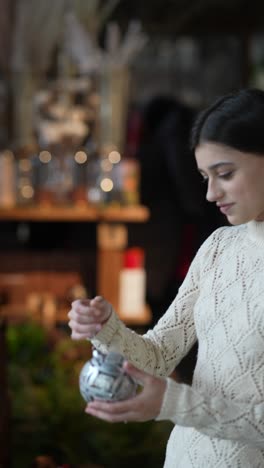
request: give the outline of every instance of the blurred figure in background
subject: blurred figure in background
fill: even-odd
[[[150,220],[143,229],[144,233],[144,246],[146,254],[147,286],[147,299],[152,309],[154,323],[160,318],[162,310],[170,304],[184,278],[194,254],[202,243],[215,228],[224,223],[224,219],[205,200],[205,189],[197,169],[194,157],[189,146],[189,138],[191,126],[196,113],[195,110],[181,103],[175,98],[168,96],[157,96],[148,103],[143,111],[142,118],[142,129],[137,152],[137,157],[140,161],[141,173],[141,183],[140,190],[142,203],[150,208]]]
[[[145,225],[140,227],[138,238],[133,243],[143,246],[146,256],[147,290],[147,301],[151,308],[154,325],[161,316],[163,310],[166,310],[173,299],[186,274],[190,264],[196,252],[202,243],[214,229],[226,222],[220,213],[205,200],[205,187],[197,170],[194,156],[190,150],[189,139],[190,132],[196,111],[171,96],[160,95],[153,98],[147,103],[141,114],[142,121],[136,156],[140,162],[141,174],[140,191],[142,203],[150,208],[150,221]],[[190,382],[196,360],[197,345],[195,345],[186,358],[182,361],[177,370],[178,377]]]

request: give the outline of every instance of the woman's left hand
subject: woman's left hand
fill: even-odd
[[[131,363],[125,362],[124,367],[125,371],[142,384],[143,388],[136,396],[126,400],[115,402],[108,402],[96,400],[88,404],[85,411],[89,414],[109,422],[125,422],[134,421],[141,422],[150,420],[156,418],[160,412],[161,407],[166,387],[166,380],[156,377],[154,377],[134,367]]]

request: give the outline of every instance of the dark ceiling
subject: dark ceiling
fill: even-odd
[[[111,18],[118,21],[120,25],[126,27],[127,22],[132,19],[138,19],[141,21],[143,28],[148,34],[153,35],[172,36],[184,34],[225,33],[232,33],[247,34],[253,32],[258,32],[264,30],[264,0],[120,0]]]

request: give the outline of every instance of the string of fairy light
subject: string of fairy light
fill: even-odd
[[[99,188],[104,192],[111,192],[115,186],[110,174],[114,165],[118,164],[121,160],[121,153],[115,149],[112,149],[99,159],[101,174],[102,175],[99,182]],[[24,199],[32,199],[34,196],[34,189],[30,181],[30,172],[32,169],[32,161],[27,158],[22,158],[17,161],[19,174],[21,174],[18,183],[18,189]],[[85,150],[78,150],[73,156],[74,161],[79,165],[83,165],[88,162],[89,156]],[[47,150],[43,150],[38,153],[38,158],[41,163],[46,165],[52,162],[53,156],[51,152]],[[11,151],[7,150],[8,155],[14,157],[13,153]]]

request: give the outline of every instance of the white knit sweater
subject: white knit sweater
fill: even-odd
[[[94,345],[102,350],[115,349],[124,354],[128,360],[141,369],[158,376],[168,376],[197,339],[199,343],[198,357],[192,387],[167,378],[167,388],[158,420],[172,420],[175,424],[168,443],[165,464],[166,468],[264,468],[264,222],[252,221],[246,225],[218,228],[205,242],[199,250],[174,301],[153,330],[142,336],[126,328],[114,313],[93,341]]]

